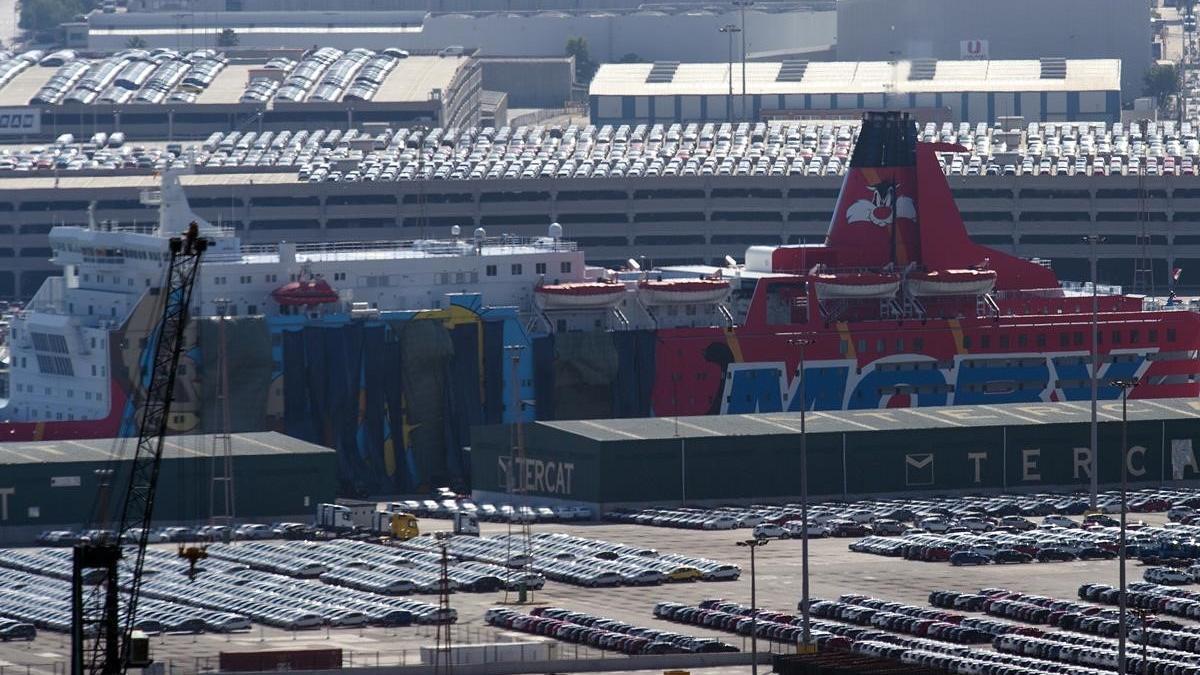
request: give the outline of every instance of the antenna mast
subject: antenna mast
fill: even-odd
[[[218,361],[219,381],[217,397],[220,405],[221,423],[220,431],[212,437],[212,473],[210,487],[210,521],[214,524],[232,524],[235,518],[235,502],[234,495],[230,400],[226,323],[228,314],[229,300],[225,298],[215,300],[218,316]]]

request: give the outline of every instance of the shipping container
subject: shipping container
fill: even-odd
[[[330,670],[340,669],[342,665],[342,649],[308,649],[306,650],[289,650],[242,652],[219,652],[219,669],[224,672],[232,672]]]

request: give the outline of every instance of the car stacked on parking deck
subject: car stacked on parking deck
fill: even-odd
[[[651,654],[704,653],[737,652],[736,647],[715,639],[687,636],[672,632],[637,626],[580,612],[554,607],[540,607],[527,614],[508,608],[494,607],[485,612],[485,622],[493,626],[546,636],[572,643],[621,652],[630,655]]]

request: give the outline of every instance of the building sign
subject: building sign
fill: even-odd
[[[511,458],[503,456],[498,457],[499,485],[510,490],[517,491],[523,488],[527,492],[567,496],[571,496],[574,463],[528,458]],[[511,470],[514,464],[517,470]]]
[[[0,135],[32,135],[41,133],[41,115],[37,109],[28,107],[20,107],[16,108],[0,108]]]
[[[988,40],[974,39],[969,40],[964,40],[960,41],[960,58],[965,59],[989,59],[989,45]]]
[[[905,456],[906,485],[910,487],[925,486],[931,486],[935,484],[934,465],[934,455],[930,453],[910,453]]]
[[[50,484],[52,488],[65,487],[81,487],[81,480],[80,476],[60,476],[58,477],[51,477]]]

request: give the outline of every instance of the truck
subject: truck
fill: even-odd
[[[453,513],[453,532],[455,535],[480,536],[480,531],[477,515],[472,512],[458,511]]]
[[[352,503],[344,504],[322,503],[317,505],[316,514],[316,526],[337,531],[346,531],[358,528],[367,529],[371,527],[375,506],[371,503]]]
[[[385,511],[374,511],[370,528],[372,532],[385,535],[400,541],[406,541],[420,535],[418,520],[415,516],[405,512]]]

